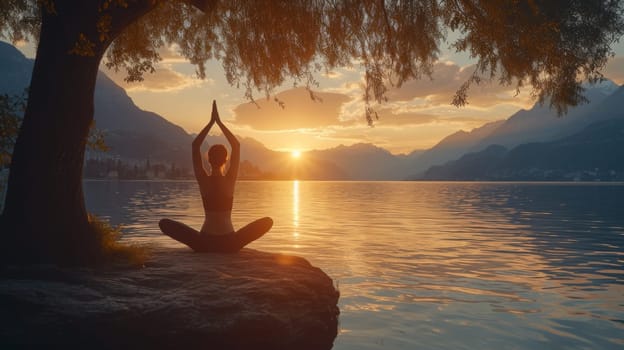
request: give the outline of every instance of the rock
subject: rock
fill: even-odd
[[[48,344],[76,347],[109,349],[120,348],[232,349],[330,349],[336,336],[339,310],[337,304],[339,294],[328,276],[303,258],[244,249],[237,254],[196,254],[187,249],[165,248],[152,248],[150,260],[143,269],[91,269],[61,268],[54,266],[18,266],[4,267],[0,272],[0,344],[9,348]]]

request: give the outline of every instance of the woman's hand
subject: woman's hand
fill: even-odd
[[[209,122],[200,132],[192,142],[192,151],[193,167],[196,178],[200,182],[207,178],[208,174],[203,165],[200,148],[212,126],[216,123],[218,124],[221,123],[219,117],[216,106],[216,101],[213,100],[213,108],[211,118]]]
[[[211,119],[211,123],[216,123],[219,127],[230,144],[231,148],[231,152],[230,163],[228,171],[226,175],[231,181],[232,184],[236,179],[238,171],[240,156],[240,143],[227,127],[221,120],[216,106],[216,102],[217,101],[213,100],[213,106]]]
[[[213,100],[211,122],[215,122],[218,124],[221,122],[220,119],[216,104],[216,100]]]

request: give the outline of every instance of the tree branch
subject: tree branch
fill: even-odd
[[[196,8],[203,12],[208,12],[216,7],[217,1],[218,0],[187,0],[186,2]]]
[[[103,11],[102,14],[107,14],[111,16],[110,31],[109,30],[110,37],[105,46],[107,47],[120,33],[132,23],[152,10],[158,5],[158,1],[150,0],[141,0],[139,1],[132,2],[125,7],[115,6]]]

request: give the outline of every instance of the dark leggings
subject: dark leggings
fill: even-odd
[[[271,229],[273,221],[270,217],[265,217],[255,221],[232,233],[221,235],[216,235],[202,234],[196,230],[186,225],[176,221],[168,219],[162,219],[159,223],[159,227],[163,233],[180,242],[188,246],[192,249],[197,252],[235,253],[251,242],[259,238]]]

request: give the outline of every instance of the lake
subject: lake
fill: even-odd
[[[234,227],[239,227],[261,216],[271,216],[276,223],[270,233],[248,246],[254,249],[302,256],[333,278],[340,291],[340,329],[333,349],[624,349],[624,184],[602,183],[456,183],[434,182],[306,182],[302,181],[248,182],[237,183],[233,216]],[[180,244],[159,233],[157,223],[160,218],[169,217],[199,229],[203,220],[203,209],[195,182],[87,181],[85,187],[87,206],[90,211],[125,227],[125,235],[148,243],[175,246]]]

